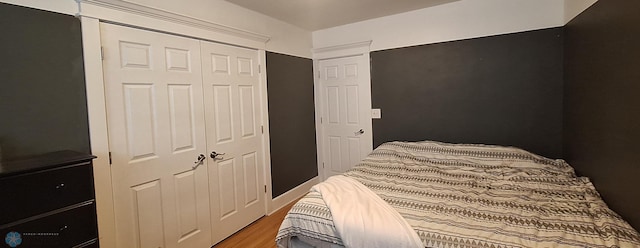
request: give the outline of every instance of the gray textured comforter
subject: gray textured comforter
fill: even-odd
[[[359,181],[377,194],[399,212],[416,231],[426,247],[640,247],[640,235],[614,212],[608,208],[588,179],[583,177],[576,177],[572,167],[561,160],[552,160],[516,148],[480,145],[460,145],[425,141],[421,142],[390,142],[382,145],[345,175]],[[341,246],[342,242],[333,225],[331,213],[318,193],[312,192],[295,204],[283,222],[277,237],[278,244],[285,247],[291,237],[311,238],[328,245]]]

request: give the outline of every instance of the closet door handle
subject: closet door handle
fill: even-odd
[[[193,162],[196,164],[191,168],[195,170],[199,165],[201,165],[206,158],[207,157],[203,154],[201,154],[197,157],[197,161]]]
[[[213,159],[217,159],[219,155],[225,155],[225,153],[217,153],[216,151],[212,151],[210,155],[211,158]]]

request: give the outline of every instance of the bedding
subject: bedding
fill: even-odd
[[[614,212],[608,208],[588,178],[576,176],[572,167],[562,160],[552,160],[517,148],[482,145],[453,144],[425,141],[421,142],[390,142],[381,145],[362,161],[343,175],[361,183],[392,207],[413,229],[425,247],[640,247],[640,234]],[[333,209],[329,208],[323,198],[334,193],[312,191],[295,204],[283,221],[276,239],[279,247],[343,247],[351,233],[340,234],[334,222]],[[366,213],[371,218],[378,218],[377,214]],[[332,196],[339,201],[348,197]]]
[[[314,186],[311,190],[319,193],[330,211],[335,228],[346,247],[385,248],[392,247],[423,248],[421,240],[413,229],[400,214],[371,190],[356,180],[342,175],[338,175],[329,178],[324,182]],[[370,216],[377,216],[371,219]]]

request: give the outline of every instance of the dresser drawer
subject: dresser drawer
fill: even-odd
[[[27,222],[7,227],[0,229],[0,237],[6,242],[11,242],[5,238],[13,236],[14,246],[18,242],[21,244],[16,247],[75,247],[82,244],[82,247],[97,247],[97,223],[95,213],[95,204],[92,200],[88,202],[59,210],[54,214],[31,220]],[[21,241],[16,241],[17,236]]]
[[[84,162],[82,163],[57,168],[8,177],[0,178],[0,195],[3,199],[0,203],[0,226],[8,224],[31,216],[40,214],[71,205],[94,199],[93,174],[91,162]]]

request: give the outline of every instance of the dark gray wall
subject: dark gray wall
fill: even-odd
[[[610,207],[630,222],[636,229],[640,229],[640,139],[640,1],[618,0],[604,0],[598,2],[567,24],[565,28],[566,41],[565,46],[565,100],[564,111],[565,121],[564,156],[578,173],[590,177],[600,193]]]
[[[0,144],[3,160],[10,160],[14,158],[67,149],[82,152],[90,152],[81,40],[80,22],[76,17],[0,3]]]
[[[434,140],[459,143],[479,143],[517,146],[548,157],[557,158],[562,155],[562,96],[563,86],[562,50],[563,46],[562,27],[527,32],[425,45],[372,52],[372,106],[382,110],[382,119],[373,120],[374,147],[386,141],[401,140],[411,141],[424,140]]]
[[[311,59],[297,57],[270,52],[266,54],[270,139],[272,184],[273,197],[276,197],[318,175],[316,148],[313,70],[313,64]]]

